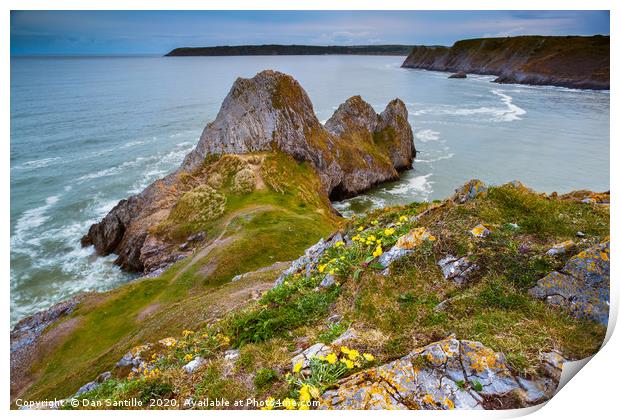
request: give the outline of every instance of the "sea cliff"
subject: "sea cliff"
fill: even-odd
[[[311,101],[299,83],[290,76],[274,71],[264,71],[249,79],[237,79],[224,101],[216,119],[206,126],[195,149],[188,154],[177,171],[150,185],[141,193],[119,202],[99,223],[92,225],[81,241],[84,246],[93,245],[99,255],[118,254],[116,263],[126,270],[150,273],[164,268],[189,254],[195,245],[215,234],[214,226],[249,205],[256,205],[267,192],[276,196],[296,193],[310,207],[320,208],[325,218],[336,217],[328,198],[343,198],[357,194],[381,182],[398,179],[398,171],[411,168],[416,153],[406,107],[400,99],[393,99],[379,115],[359,96],[350,97],[323,126],[314,113]],[[298,177],[300,182],[292,186],[288,184]]]
[[[495,83],[517,83],[535,85],[551,85],[582,89],[610,89],[610,36],[599,36],[590,37],[570,36],[523,36],[500,38],[485,38],[457,41],[452,47],[432,46],[415,46],[401,67],[451,72],[471,73],[497,76]]]

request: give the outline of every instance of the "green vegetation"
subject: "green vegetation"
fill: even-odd
[[[112,366],[129,347],[174,335],[175,346],[153,349],[145,357],[153,361],[147,371],[130,374],[114,370],[115,378],[86,396],[94,399],[161,396],[174,394],[175,398],[282,398],[290,407],[311,401],[341,378],[375,364],[380,365],[454,333],[458,339],[474,340],[506,355],[509,365],[520,374],[535,374],[539,366],[539,352],[557,349],[570,358],[583,358],[597,351],[606,330],[599,324],[574,318],[529,296],[526,291],[548,272],[563,266],[567,259],[591,245],[603,241],[609,234],[609,207],[602,205],[586,205],[577,199],[539,195],[518,184],[495,187],[464,204],[445,203],[419,203],[377,211],[350,221],[344,229],[348,237],[325,251],[307,277],[305,270],[287,276],[281,285],[271,287],[278,270],[259,272],[232,284],[226,281],[234,274],[271,264],[284,256],[292,259],[317,239],[317,220],[323,220],[322,237],[334,226],[321,205],[323,198],[312,198],[307,182],[280,173],[264,167],[261,176],[269,190],[255,190],[248,195],[227,194],[228,224],[221,238],[234,238],[200,260],[180,262],[158,278],[139,281],[102,296],[88,305],[82,304],[71,317],[80,320],[80,326],[40,364],[43,374],[28,397],[64,397]],[[357,332],[350,345],[310,360],[308,366],[291,365],[292,357],[316,342],[331,343],[351,326]],[[447,255],[466,256],[479,267],[462,287],[444,278],[436,262]],[[413,251],[391,265],[387,276],[376,259],[397,243]],[[553,244],[574,238],[578,230],[587,235],[565,254],[551,257],[544,254]],[[252,215],[236,213],[256,200],[275,207]],[[207,362],[191,375],[182,370],[182,366],[199,355]],[[492,232],[485,238],[475,238],[469,230],[482,223]],[[144,320],[136,316],[156,302],[163,306]],[[240,350],[236,363],[224,358],[224,352],[232,348]],[[319,286],[326,276],[334,276],[334,283],[326,287]],[[262,292],[260,298],[247,302],[250,290]],[[478,389],[482,385],[472,382],[458,385]],[[339,323],[327,322],[331,315],[339,315]],[[224,174],[221,189],[228,183]],[[268,159],[282,159],[276,154]]]

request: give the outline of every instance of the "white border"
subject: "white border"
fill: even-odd
[[[3,0],[1,57],[4,63],[1,67],[4,97],[0,104],[2,110],[1,127],[4,163],[2,167],[2,196],[10,201],[10,60],[10,10],[69,10],[73,9],[92,10],[112,10],[123,9],[166,10],[175,9],[198,10],[265,10],[288,9],[327,10],[580,10],[611,10],[611,32],[618,24],[619,2],[596,0],[581,1],[569,0],[523,0],[519,1],[463,0],[422,1],[370,0],[313,0],[268,0],[256,1],[230,0],[219,2],[180,0],[171,1],[153,0],[148,2],[135,0],[113,1],[94,0],[89,2],[73,0],[42,1],[30,0]],[[608,343],[588,364],[587,368],[582,371],[542,408],[512,411],[474,412],[467,411],[439,412],[350,412],[327,413],[311,411],[304,414],[308,418],[327,417],[352,419],[361,416],[435,418],[444,417],[467,419],[510,417],[520,416],[533,411],[531,419],[543,419],[551,416],[566,419],[609,419],[617,409],[620,374],[619,361],[616,355],[620,354],[620,343],[617,336],[608,334]],[[170,416],[170,412],[74,412],[58,411],[40,412],[10,411],[12,418],[33,418],[38,415],[54,418],[98,418],[112,416],[146,418]],[[4,276],[4,301],[6,305],[2,315],[2,323],[8,330],[10,301],[9,297],[10,235],[9,231],[10,205],[5,204],[1,209],[3,239],[1,253]],[[611,95],[611,114],[610,128],[611,176],[610,185],[614,192],[619,172],[616,166],[620,152],[617,124],[613,120],[618,117],[616,95]],[[230,413],[221,412],[182,412],[187,417],[206,416],[220,418],[245,415],[259,417],[301,415],[296,413],[255,411]],[[4,335],[2,375],[4,379],[2,394],[6,400],[3,409],[9,410],[9,335],[7,330]],[[615,278],[612,282],[612,316],[614,325],[618,306],[618,296]],[[611,47],[612,69],[618,69],[618,49],[613,41]],[[617,207],[612,205],[612,237],[617,237]],[[612,247],[612,279],[618,266],[618,253],[614,243]],[[611,84],[615,86],[616,76],[612,71]]]

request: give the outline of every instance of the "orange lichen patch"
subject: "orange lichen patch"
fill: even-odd
[[[483,224],[478,224],[478,225],[471,229],[470,232],[473,236],[482,238],[487,236],[490,232],[490,230]]]
[[[410,232],[404,235],[397,240],[396,246],[402,249],[412,249],[420,244],[426,240],[433,241],[436,239],[425,227],[420,227],[411,230]]]

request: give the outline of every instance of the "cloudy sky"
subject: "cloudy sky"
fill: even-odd
[[[609,12],[605,11],[361,11],[346,12],[336,11],[49,11],[12,11],[11,16],[11,55],[102,55],[125,54],[163,54],[176,47],[277,43],[282,44],[343,45],[366,44],[431,44],[450,45],[456,40],[476,37],[509,36],[528,34],[555,35],[578,35],[609,34]]]

